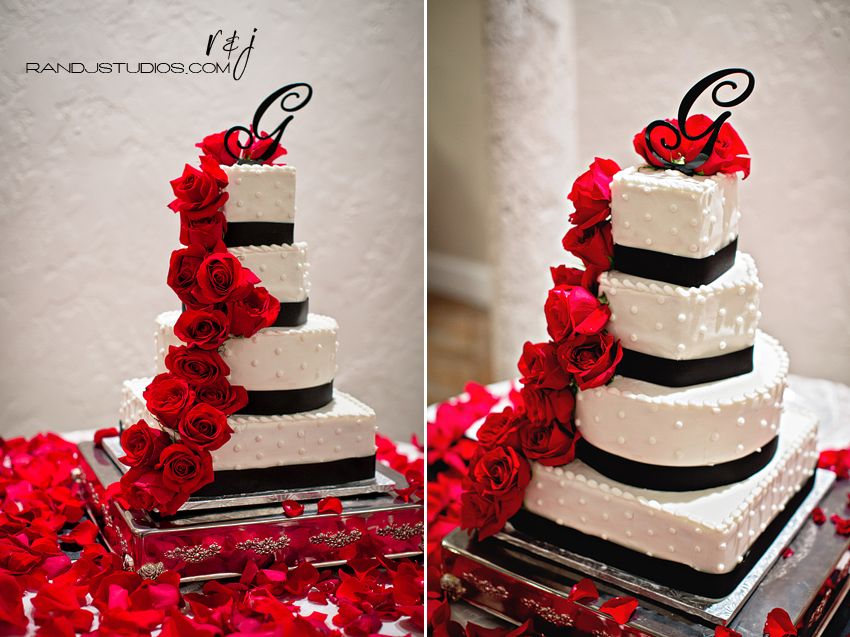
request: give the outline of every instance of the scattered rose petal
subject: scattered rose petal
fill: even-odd
[[[327,497],[319,500],[317,506],[319,514],[334,514],[338,515],[342,513],[342,502],[337,497]]]
[[[850,518],[843,518],[837,514],[833,514],[830,518],[830,521],[834,524],[836,529],[836,533],[845,536],[850,535]]]
[[[763,630],[766,637],[792,637],[797,635],[797,629],[786,610],[779,608],[775,608],[768,613]]]
[[[638,602],[634,597],[626,596],[612,598],[605,602],[599,609],[600,612],[608,615],[615,619],[621,625],[627,623],[634,613],[638,606]]]
[[[740,633],[729,628],[725,626],[717,626],[715,629],[714,637],[743,637]]]
[[[816,507],[812,512],[811,517],[815,524],[820,526],[824,524],[826,520],[826,516],[824,512],[820,507]]]
[[[593,582],[589,578],[584,578],[575,584],[571,589],[567,599],[576,602],[592,602],[599,598],[599,594]]]
[[[294,500],[287,500],[282,503],[282,507],[285,515],[290,518],[297,517],[303,514],[304,510],[304,505]]]
[[[781,554],[783,559],[787,559],[794,555],[794,550],[790,547],[786,547]]]
[[[119,435],[117,428],[113,427],[103,428],[96,431],[94,435],[94,445],[99,448],[102,447],[102,442],[104,438],[115,437]]]

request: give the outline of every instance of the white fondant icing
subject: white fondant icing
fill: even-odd
[[[244,469],[299,464],[326,462],[343,459],[368,456],[375,453],[374,437],[375,411],[346,393],[335,390],[333,400],[327,405],[314,411],[274,416],[230,416],[227,421],[235,432],[225,446],[212,452],[214,470]],[[123,397],[120,416],[125,424],[132,424],[143,418],[150,426],[159,426],[156,420],[147,410],[142,394],[150,378],[126,380],[123,384]],[[333,440],[333,445],[325,443]]]
[[[712,255],[731,241],[738,233],[739,212],[737,208],[737,176],[719,173],[711,176],[687,176],[675,170],[660,170],[645,166],[627,168],[614,175],[611,185],[612,199],[611,205],[613,239],[617,244],[694,258],[702,258]]]
[[[730,571],[742,559],[758,536],[814,471],[817,456],[816,443],[817,419],[812,415],[796,409],[790,409],[783,413],[779,447],[772,461],[763,469],[744,481],[717,488],[687,492],[660,491],[636,488],[613,481],[577,460],[562,468],[533,466],[532,486],[527,492],[524,505],[529,511],[590,535],[606,536],[608,540],[641,552],[688,565],[703,572],[722,573]]]
[[[738,252],[733,267],[710,284],[687,288],[627,274],[614,270],[604,272],[599,278],[599,290],[607,296],[611,311],[618,319],[608,324],[608,330],[618,338],[629,341],[628,348],[651,355],[678,360],[711,357],[752,346],[758,322],[759,293],[762,287],[754,261],[750,255]],[[667,301],[663,304],[657,303],[661,296]]]
[[[286,328],[264,328],[249,339],[231,337],[220,349],[221,356],[231,369],[229,378],[231,383],[244,386],[249,390],[282,390],[304,388],[327,383],[334,379],[336,365],[335,360],[338,326],[333,318],[310,313],[307,322],[302,326]],[[157,315],[156,348],[156,374],[165,371],[164,358],[169,346],[182,344],[173,333],[173,327],[180,313],[176,310]]]
[[[777,340],[759,331],[754,350],[754,370],[750,373],[714,382],[678,388],[667,387],[617,375],[604,387],[578,392],[575,413],[578,428],[587,442],[604,450],[643,463],[674,466],[696,466],[711,465],[736,459],[754,452],[773,438],[779,421],[788,368],[788,357]],[[650,436],[665,442],[660,445],[649,442]],[[739,418],[744,418],[745,424],[739,427]],[[620,444],[620,438],[627,440],[627,445]],[[767,423],[766,427],[758,426],[759,421]]]
[[[295,222],[295,194],[296,170],[290,166],[241,164],[243,165],[221,166],[222,170],[227,174],[229,182],[225,189],[229,196],[223,208],[227,220],[233,222]]]
[[[297,242],[291,245],[271,245],[236,247],[228,248],[228,251],[238,258],[243,265],[253,271],[261,280],[261,285],[281,302],[300,302],[308,298],[310,289],[309,276],[309,265],[307,257],[307,243]]]

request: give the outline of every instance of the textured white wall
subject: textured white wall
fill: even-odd
[[[297,115],[285,136],[289,163],[298,167],[297,236],[310,244],[312,286],[311,309],[337,317],[341,327],[338,384],[376,408],[383,431],[401,438],[421,429],[422,388],[423,6],[417,1],[229,2],[96,3],[89,0],[81,3],[3,2],[0,24],[0,135],[6,148],[6,178],[0,182],[0,296],[3,363],[0,373],[0,436],[115,424],[122,379],[152,373],[154,315],[177,304],[165,281],[170,251],[177,245],[178,220],[165,206],[170,199],[169,181],[197,156],[193,144],[203,135],[249,119],[258,103],[275,88],[292,81],[311,81],[316,92],[310,106]],[[207,35],[220,28],[248,35],[253,27],[259,28],[247,70],[239,83],[225,75],[23,75],[26,61],[181,61],[203,61]]]
[[[561,216],[547,238],[512,213],[514,248],[504,253],[500,244],[491,245],[497,278],[515,264],[525,272],[540,251],[557,250],[568,223],[569,204],[564,197],[574,179],[596,155],[612,157],[625,166],[640,161],[631,148],[632,136],[652,119],[674,115],[683,92],[706,73],[729,66],[749,67],[756,75],[756,90],[747,102],[735,109],[732,121],[747,143],[753,157],[753,173],[740,189],[743,214],[740,245],[755,257],[765,286],[762,295],[763,327],[787,346],[793,372],[850,382],[850,281],[847,258],[850,235],[850,181],[845,177],[850,161],[850,119],[850,4],[839,0],[802,0],[794,2],[719,0],[708,5],[661,0],[572,2],[560,6],[573,12],[572,20],[549,18],[546,4],[525,0],[490,0],[491,11],[514,12],[517,29],[534,30],[524,38],[513,38],[513,50],[506,52],[504,27],[498,22],[487,23],[488,56],[507,61],[515,72],[515,92],[510,92],[502,70],[490,64],[491,110],[513,109],[516,118],[492,119],[490,163],[500,175],[512,161],[511,189],[494,182],[490,224],[500,227],[506,207],[516,209],[525,197],[530,222],[538,223],[539,202],[559,200]],[[502,285],[503,295],[495,297],[493,307],[512,318],[494,344],[494,360],[499,360],[510,343],[541,336],[543,292],[536,303],[526,302],[535,292],[516,293]],[[553,94],[571,94],[575,111],[565,105],[560,117],[524,118],[523,110],[536,113]],[[448,234],[459,230],[448,211],[431,209],[428,222]],[[564,55],[549,55],[529,43],[561,40],[572,42]],[[466,108],[454,96],[429,94],[429,108]],[[516,347],[497,369],[502,376],[514,372],[509,362],[520,354]],[[464,182],[474,169],[461,165],[454,182]],[[429,49],[439,45],[441,34],[429,28]],[[557,158],[564,170],[560,173],[540,167]],[[527,281],[539,289],[544,273]],[[565,156],[560,146],[571,144],[575,151]],[[529,255],[522,264],[516,255]]]

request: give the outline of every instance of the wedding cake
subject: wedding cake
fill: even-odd
[[[375,412],[357,399],[334,388],[339,328],[334,318],[308,312],[310,285],[307,243],[294,240],[296,168],[275,163],[286,151],[269,138],[258,135],[247,148],[225,149],[225,132],[206,137],[200,144],[200,168],[187,165],[182,176],[171,183],[176,198],[169,206],[181,216],[180,249],[173,252],[167,281],[182,302],[182,309],[159,314],[154,323],[154,376],[124,381],[121,409],[123,461],[131,467],[121,480],[123,496],[130,507],[155,509],[172,515],[190,495],[212,496],[341,484],[375,477]]]
[[[726,118],[714,121],[702,115],[652,124],[635,136],[634,145],[646,164],[621,169],[614,161],[599,158],[576,180],[569,198],[576,208],[563,246],[581,259],[585,268],[552,267],[553,283],[545,308],[550,340],[525,345],[519,364],[522,388],[512,406],[488,416],[478,432],[479,447],[471,463],[463,497],[463,526],[477,529],[479,540],[495,534],[508,523],[521,532],[674,587],[714,597],[723,596],[739,582],[811,488],[816,465],[816,417],[783,403],[789,358],[777,340],[759,329],[761,284],[753,257],[737,249],[739,220],[738,189],[750,170],[750,155]]]

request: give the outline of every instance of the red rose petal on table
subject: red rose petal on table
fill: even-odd
[[[99,448],[102,447],[102,442],[104,438],[112,437],[120,435],[116,427],[111,427],[109,428],[105,428],[99,429],[95,432],[94,437],[94,442],[95,446]]]
[[[290,518],[297,517],[303,514],[304,509],[304,505],[294,500],[287,500],[282,502],[282,507],[285,515]]]
[[[90,544],[94,543],[98,533],[98,529],[96,525],[89,520],[84,520],[68,533],[58,538],[65,543],[74,543],[81,547]]]
[[[602,613],[608,615],[620,624],[624,624],[629,621],[635,611],[638,607],[638,603],[635,598],[628,596],[610,598],[598,609]]]
[[[714,637],[742,637],[742,635],[736,631],[724,626],[717,626],[715,629]]]
[[[599,598],[599,593],[591,579],[585,578],[575,584],[571,589],[567,599],[570,601],[579,602],[587,602],[594,601]]]
[[[834,514],[830,517],[830,521],[835,525],[836,529],[836,533],[845,536],[850,534],[850,518],[843,518],[836,514]]]
[[[797,629],[786,610],[779,608],[775,608],[769,612],[762,632],[768,637],[785,637],[797,635]]]
[[[825,514],[820,507],[816,507],[812,512],[811,517],[815,524],[820,525],[824,524],[826,520]]]
[[[783,550],[782,554],[782,558],[785,559],[789,558],[794,555],[794,551],[791,547],[787,547]]]
[[[0,634],[9,635],[24,635],[27,631],[28,620],[24,613],[22,600],[23,593],[14,577],[5,573],[0,573]]]
[[[321,498],[317,504],[318,512],[321,514],[330,514],[330,513],[339,515],[342,511],[342,502],[337,498],[333,497]]]

